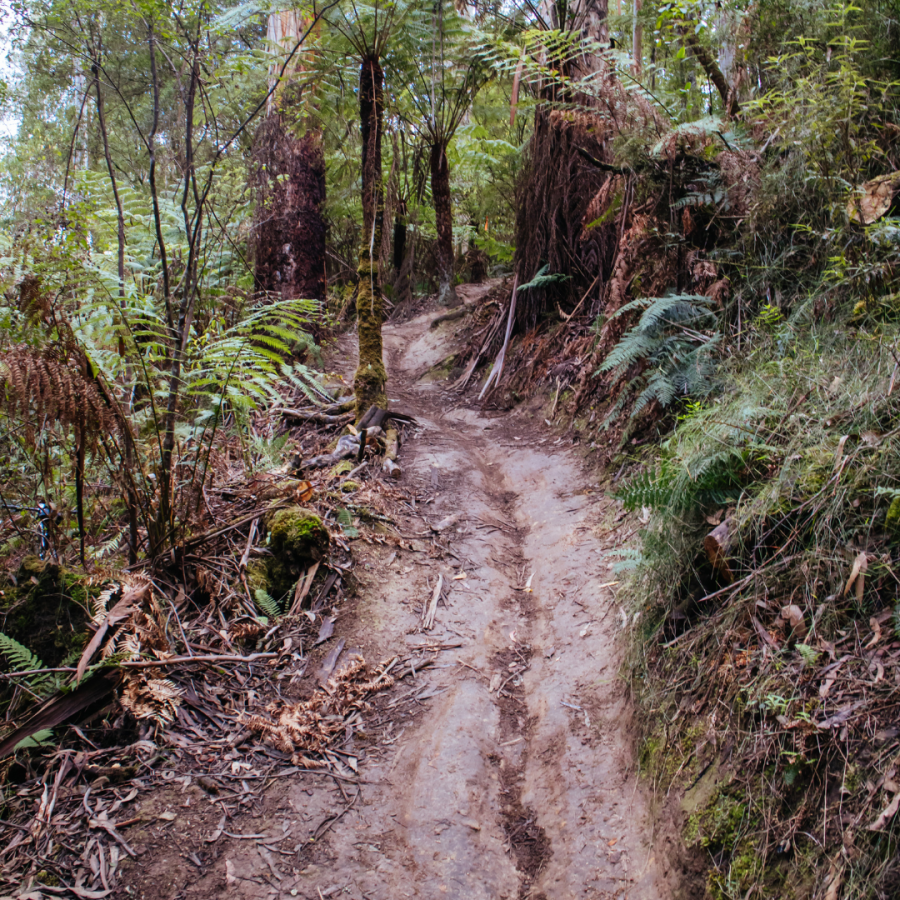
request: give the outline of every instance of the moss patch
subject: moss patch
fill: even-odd
[[[5,588],[0,603],[0,630],[24,645],[48,666],[55,666],[83,645],[91,597],[99,593],[99,588],[89,590],[83,577],[69,570],[33,556],[25,556],[16,575],[17,586]]]
[[[311,563],[321,560],[329,546],[329,535],[320,517],[314,513],[302,507],[290,507],[270,514],[266,520],[269,548],[274,555],[264,560],[254,561],[248,568],[248,583],[252,591],[263,589],[278,601],[282,598],[295,586],[297,580]]]
[[[361,250],[358,271],[359,278],[357,299],[358,365],[354,379],[354,390],[357,401],[357,422],[373,405],[387,409],[387,397],[385,391],[387,375],[383,360],[382,324],[383,318],[383,305],[377,260],[370,260],[367,246]],[[379,245],[379,239],[376,235],[375,246]]]

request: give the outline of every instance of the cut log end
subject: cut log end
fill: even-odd
[[[716,572],[729,583],[733,582],[734,577],[727,559],[732,537],[730,525],[731,519],[726,519],[705,537],[703,543],[704,549],[711,564]]]
[[[389,458],[385,458],[382,468],[384,472],[394,479],[400,479],[402,476],[402,469],[395,461]]]

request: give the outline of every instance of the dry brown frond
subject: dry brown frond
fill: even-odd
[[[177,708],[180,704],[182,692],[175,684],[168,680],[150,675],[129,673],[126,679],[120,700],[122,706],[138,719],[146,719],[151,718],[164,725],[169,724],[175,720]]]
[[[50,419],[75,430],[76,435],[94,445],[100,436],[117,430],[118,421],[106,398],[90,374],[90,364],[82,354],[54,348],[39,351],[23,345],[17,345],[0,355],[0,400],[11,414],[21,416],[25,422],[27,438],[33,442],[35,438],[35,424],[44,419]]]
[[[283,752],[321,753],[328,747],[333,739],[344,731],[344,719],[347,714],[366,707],[366,696],[391,687],[394,683],[394,677],[384,673],[384,664],[370,674],[363,657],[357,655],[350,658],[347,665],[333,676],[306,701],[270,708],[274,721],[259,715],[253,715],[246,722],[249,729],[260,736],[265,741]],[[303,765],[307,765],[306,756],[300,756]]]

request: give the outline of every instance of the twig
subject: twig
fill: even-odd
[[[248,563],[250,553],[252,549],[258,526],[259,519],[258,517],[253,520],[245,549],[240,560],[239,567],[242,570],[246,570]]]
[[[186,657],[175,657],[164,660],[148,660],[124,661],[117,664],[120,668],[146,668],[188,663],[219,662],[252,662],[257,660],[275,657],[279,654],[273,652],[251,654],[247,656],[229,654]]]

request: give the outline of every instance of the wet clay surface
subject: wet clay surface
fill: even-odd
[[[190,786],[168,798],[176,809],[196,791],[192,829],[170,830],[166,853],[147,835],[130,894],[149,898],[252,897],[502,900],[580,898],[646,900],[673,896],[662,861],[653,855],[649,820],[630,742],[630,707],[618,671],[620,656],[616,636],[619,618],[604,548],[613,545],[615,506],[599,491],[565,441],[526,416],[484,416],[424,373],[447,355],[452,324],[429,330],[433,313],[384,329],[391,395],[395,408],[415,415],[420,425],[401,450],[403,511],[396,519],[404,544],[368,547],[357,566],[357,603],[343,633],[373,661],[427,643],[442,645],[433,666],[383,695],[358,736],[359,785],[320,773],[297,773],[277,780],[264,796],[232,819],[214,843],[205,839],[219,825],[216,801]],[[460,518],[440,535],[447,552],[435,556],[410,548],[432,534],[429,527],[457,513]],[[440,574],[446,587],[429,634],[419,632],[423,608]]]

